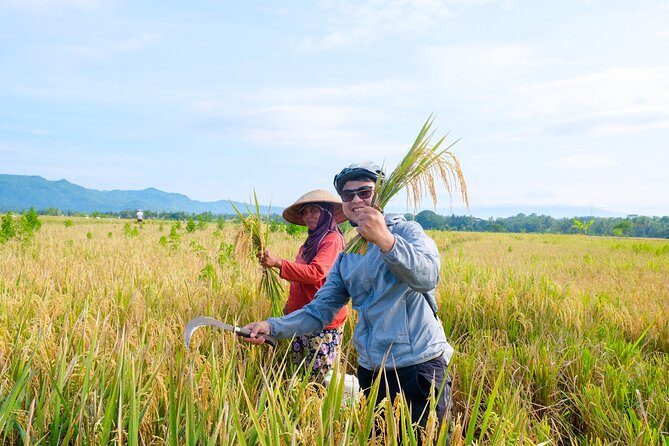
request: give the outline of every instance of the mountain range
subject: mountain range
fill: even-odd
[[[118,190],[104,191],[85,188],[65,180],[51,181],[39,176],[0,174],[0,212],[10,211],[19,212],[33,208],[40,210],[56,208],[66,212],[116,212],[139,209],[161,212],[178,212],[197,213],[210,212],[214,214],[235,214],[234,210],[229,200],[221,200],[213,202],[205,202],[194,200],[182,194],[165,192],[154,188],[139,190]],[[246,204],[239,202],[231,202],[243,212],[246,208]],[[281,213],[282,208],[271,207],[272,213]],[[268,206],[260,206],[261,213],[267,213]]]
[[[34,207],[37,211],[55,207],[65,212],[110,212],[133,211],[137,209],[149,210],[157,212],[182,212],[199,214],[205,212],[210,212],[217,215],[230,215],[235,213],[230,201],[224,200],[205,202],[194,200],[183,194],[166,192],[153,188],[138,190],[118,190],[104,191],[85,188],[65,180],[51,181],[39,176],[0,174],[0,212],[10,211],[21,212]],[[547,206],[537,206],[533,207],[517,205],[513,206],[479,207],[472,205],[469,210],[463,207],[430,209],[441,215],[467,215],[483,219],[513,216],[522,213],[527,215],[534,214],[551,216],[555,218],[585,216],[608,217],[624,217],[624,214],[591,207]],[[405,206],[389,204],[386,210],[392,213],[404,213],[409,212]],[[246,205],[240,202],[233,202],[238,209],[245,211]],[[280,214],[284,208],[271,206],[272,213]],[[262,214],[268,211],[268,206],[259,206]]]

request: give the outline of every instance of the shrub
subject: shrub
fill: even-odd
[[[131,237],[137,237],[139,234],[139,229],[136,227],[132,227],[129,223],[125,223],[124,226],[124,232],[126,236]]]
[[[298,225],[290,223],[289,222],[286,226],[286,233],[290,235],[295,235],[304,234],[308,232],[308,228],[305,226]]]
[[[25,213],[22,217],[22,225],[24,230],[31,233],[40,229],[42,224],[37,213],[34,208],[31,207],[29,211]]]
[[[195,232],[196,228],[196,225],[194,220],[191,216],[191,218],[189,218],[186,227],[186,232],[191,233]]]
[[[13,217],[11,212],[7,212],[2,218],[0,225],[0,243],[5,241],[16,236],[16,229],[13,221]]]

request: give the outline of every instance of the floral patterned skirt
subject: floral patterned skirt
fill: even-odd
[[[311,367],[310,375],[316,379],[322,378],[328,371],[332,369],[338,355],[343,335],[343,327],[333,329],[328,329],[309,335],[305,335],[297,336],[293,339],[291,349],[291,357],[295,364],[305,363],[305,367]]]

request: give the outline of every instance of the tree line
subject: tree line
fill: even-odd
[[[599,217],[587,216],[572,218],[554,218],[549,216],[533,214],[527,215],[521,213],[511,217],[482,219],[470,216],[442,216],[426,209],[416,215],[405,214],[406,218],[416,220],[425,229],[480,232],[544,233],[567,234],[579,233],[588,235],[641,237],[654,238],[669,238],[669,216],[660,217],[652,216],[629,215],[625,217]]]
[[[603,217],[583,216],[572,218],[559,218],[543,215],[520,213],[512,217],[483,219],[470,216],[457,215],[443,216],[429,210],[424,210],[417,214],[404,214],[408,220],[415,220],[425,229],[476,232],[546,233],[565,234],[580,234],[604,236],[617,236],[659,238],[669,239],[669,216],[658,217],[654,216],[629,215],[625,217]],[[237,220],[237,214],[219,215],[208,212],[198,214],[185,212],[160,212],[144,210],[144,219],[161,220],[177,220],[184,221],[193,220],[201,222],[218,222],[222,220]],[[64,212],[54,208],[50,208],[38,212],[43,215],[58,215],[134,219],[135,210],[128,210],[117,212],[95,212],[88,214],[77,212]],[[269,218],[274,225],[285,225],[290,226],[290,232],[300,232],[303,228],[287,225],[279,214],[272,214]]]

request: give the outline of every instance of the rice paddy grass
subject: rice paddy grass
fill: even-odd
[[[205,314],[237,325],[268,317],[272,306],[259,290],[262,269],[253,255],[242,259],[234,254],[234,239],[240,228],[232,223],[203,225],[190,233],[171,222],[149,221],[140,226],[121,220],[42,217],[43,226],[30,242],[9,240],[0,247],[0,444],[152,444],[329,445],[416,444],[417,438],[444,444],[447,429],[437,432],[433,418],[424,432],[407,422],[407,407],[400,398],[375,407],[368,401],[346,399],[341,380],[325,389],[288,361],[287,341],[275,349],[244,344],[228,333],[203,328],[194,337],[189,351],[183,345],[182,330],[189,318]],[[448,426],[451,445],[644,445],[669,444],[669,241],[558,235],[429,232],[440,248],[442,265],[438,293],[440,319],[456,352],[449,367],[453,382],[453,412]],[[280,231],[270,233],[270,244],[277,255],[293,258],[303,240]],[[339,372],[354,372],[357,356],[349,340],[355,323],[355,313],[347,321]]]

